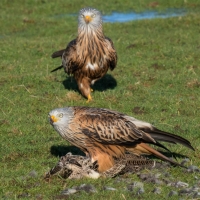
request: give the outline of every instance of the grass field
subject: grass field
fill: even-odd
[[[88,179],[78,180],[64,180],[56,176],[49,182],[44,182],[43,176],[57,161],[59,156],[64,154],[71,150],[68,143],[61,138],[53,129],[48,122],[47,117],[49,111],[57,107],[73,106],[75,105],[108,108],[122,112],[148,122],[152,123],[160,129],[177,134],[190,140],[196,151],[193,152],[180,145],[165,145],[173,151],[190,158],[190,164],[200,167],[200,136],[199,132],[200,122],[200,3],[195,0],[191,1],[173,0],[159,0],[157,6],[148,0],[134,2],[117,0],[100,3],[96,0],[85,3],[77,0],[72,2],[67,0],[54,1],[38,0],[14,1],[2,0],[0,7],[0,89],[0,132],[1,136],[0,177],[0,193],[1,199],[54,199],[63,189],[87,183],[94,185],[98,192],[90,194],[83,192],[72,195],[70,199],[165,199],[173,188],[162,184],[162,193],[156,196],[151,191],[155,185],[150,183],[144,183],[145,193],[138,196],[134,193],[126,191],[126,182],[116,182],[117,178],[93,180]],[[81,96],[74,81],[61,70],[54,73],[49,72],[61,64],[60,59],[51,59],[50,55],[56,50],[61,49],[71,40],[77,36],[77,20],[75,16],[58,18],[58,14],[77,13],[82,7],[90,6],[101,10],[104,15],[115,11],[142,11],[151,9],[162,10],[169,8],[185,8],[188,12],[187,16],[164,19],[143,20],[124,23],[105,23],[103,27],[106,36],[112,38],[118,54],[118,64],[116,69],[108,74],[94,86],[93,101],[87,104],[85,99]],[[171,168],[167,171],[178,180],[187,182],[191,186],[200,180],[200,173],[184,173],[182,168]],[[116,188],[118,191],[107,191],[102,189],[104,185]],[[140,179],[135,174],[127,176],[133,181]],[[173,196],[173,199],[180,199],[180,196]],[[184,196],[183,200],[192,198]],[[179,163],[183,158],[178,158]],[[180,187],[174,190],[179,191]],[[77,151],[74,147],[73,152]]]

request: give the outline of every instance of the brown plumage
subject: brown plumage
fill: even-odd
[[[140,156],[138,156],[131,154],[125,154],[125,156],[124,157],[119,159],[115,159],[115,164],[109,169],[102,173],[97,173],[98,167],[98,163],[97,161],[93,163],[91,162],[90,158],[83,156],[77,155],[73,155],[70,153],[68,153],[64,156],[62,156],[56,166],[51,169],[45,176],[45,180],[51,178],[51,176],[58,175],[62,177],[62,178],[75,179],[79,179],[85,177],[96,179],[100,177],[107,177],[111,178],[114,177],[119,174],[131,173],[135,173],[144,169],[151,169],[156,167],[157,163],[153,160]],[[162,163],[158,163],[158,165],[160,164]]]
[[[51,71],[55,71],[63,67],[65,71],[68,75],[73,74],[76,81],[81,94],[89,100],[90,102],[91,98],[91,85],[104,76],[108,70],[108,69],[112,70],[116,67],[117,61],[117,55],[113,45],[113,42],[108,38],[104,36],[102,28],[102,19],[101,14],[98,10],[90,8],[85,8],[80,10],[79,14],[78,37],[70,42],[65,49],[52,53],[52,58],[62,57],[62,65]]]
[[[98,171],[103,172],[111,168],[115,163],[115,159],[124,157],[126,152],[132,153],[136,155],[148,154],[152,154],[163,160],[164,160],[176,165],[181,165],[165,156],[153,148],[148,144],[153,144],[166,149],[159,141],[167,142],[176,144],[179,143],[193,150],[194,150],[189,141],[179,136],[159,130],[149,123],[138,120],[130,116],[106,109],[85,107],[67,107],[65,108],[60,108],[52,110],[49,114],[50,122],[54,128],[61,136],[72,144],[78,147],[89,157],[90,157],[92,162],[98,161]]]
[[[70,153],[68,153],[64,156],[62,156],[56,166],[51,169],[45,176],[45,179],[49,179],[50,177],[54,175],[58,175],[64,178],[73,179],[79,179],[85,177],[95,178],[99,178],[100,176],[100,175],[97,171],[97,166],[98,168],[97,162],[92,163],[90,159],[90,158],[83,156],[77,155],[73,155]]]

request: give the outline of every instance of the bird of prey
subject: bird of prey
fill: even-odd
[[[45,176],[45,179],[49,179],[50,177],[54,175],[58,175],[64,178],[73,179],[79,179],[85,177],[87,177],[95,179],[100,177],[100,175],[97,171],[97,166],[98,168],[97,162],[92,163],[90,159],[90,158],[84,156],[76,155],[72,155],[71,151],[64,156],[62,156],[56,166],[51,169]]]
[[[96,179],[100,177],[107,177],[111,178],[114,177],[119,174],[131,173],[135,173],[143,169],[150,169],[154,168],[160,164],[162,164],[154,161],[141,156],[137,156],[132,154],[127,154],[122,158],[114,160],[116,161],[116,162],[114,166],[102,173],[98,173],[97,168],[98,170],[98,162],[96,162],[92,163],[89,157],[82,156],[78,155],[72,155],[72,153],[68,153],[64,156],[62,156],[56,166],[54,167],[45,175],[45,179],[49,179],[51,177],[55,175],[59,175],[63,178],[72,179],[79,179],[84,177]]]
[[[182,166],[182,165],[164,155],[149,145],[150,144],[168,149],[160,143],[160,141],[164,142],[175,143],[173,144],[179,143],[193,150],[194,149],[189,141],[177,135],[162,131],[158,129],[149,123],[138,120],[137,119],[119,112],[101,108],[81,107],[74,107],[57,108],[49,112],[49,117],[50,123],[59,134],[65,139],[82,150],[91,160],[93,162],[98,161],[98,172],[104,172],[115,165],[115,160],[124,156],[126,152],[132,153],[136,155],[141,155],[145,154],[149,155],[152,154],[161,159],[176,165]]]
[[[61,57],[62,59],[62,65],[51,71],[55,71],[58,69],[63,68],[68,75],[73,74],[74,77],[78,85],[78,87],[82,95],[88,99],[88,103],[91,99],[92,101],[91,94],[92,90],[90,86],[94,84],[98,80],[104,76],[107,73],[108,69],[112,70],[116,67],[117,61],[117,55],[112,42],[108,37],[104,36],[102,25],[102,18],[101,14],[98,10],[91,8],[84,8],[80,10],[78,18],[78,34],[77,38],[73,40],[67,45],[66,49],[63,49],[52,54],[52,58]]]

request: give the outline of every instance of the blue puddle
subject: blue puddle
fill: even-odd
[[[154,11],[146,11],[138,13],[134,12],[122,13],[118,12],[114,12],[109,15],[103,15],[103,20],[104,22],[113,23],[122,23],[135,20],[151,19],[158,18],[166,18],[182,16],[186,15],[187,13],[185,9],[167,9],[167,10],[162,12]],[[65,14],[61,14],[52,16],[54,18],[59,18],[76,17],[77,19],[77,14],[69,14],[63,13]],[[17,32],[19,33],[12,33],[5,35],[0,35],[0,40],[6,38],[4,37],[10,36],[16,34],[20,34],[25,33],[22,31]]]
[[[162,12],[154,11],[146,11],[138,13],[134,12],[123,13],[117,12],[113,12],[112,14],[108,15],[103,15],[103,21],[106,22],[115,23],[117,22],[121,23],[136,20],[150,19],[159,18],[166,18],[182,16],[186,15],[186,10],[184,9],[167,9],[167,10]],[[71,17],[76,16],[78,15],[76,14],[60,14],[53,17],[56,18],[63,18],[71,16]]]
[[[186,11],[183,9],[170,9],[164,12],[150,11],[148,11],[138,13],[134,12],[124,13],[114,12],[110,15],[105,15],[103,16],[103,20],[104,22],[108,22],[112,23],[119,22],[121,23],[136,20],[150,19],[159,18],[168,18],[173,17],[182,16],[186,15]]]

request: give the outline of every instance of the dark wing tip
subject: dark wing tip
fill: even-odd
[[[58,51],[57,51],[52,54],[51,57],[53,58],[62,57],[63,53],[64,53],[65,49],[63,49]]]
[[[189,148],[194,151],[195,151],[194,147],[191,145],[190,141],[189,141],[186,139],[180,136],[170,133],[162,131],[156,128],[154,128],[152,132],[148,133],[156,140],[167,142],[176,143],[174,144],[178,143],[183,145]]]

